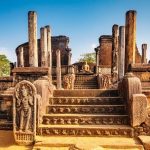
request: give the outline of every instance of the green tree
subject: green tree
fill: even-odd
[[[87,53],[80,55],[81,57],[79,60],[79,62],[85,62],[86,61],[88,63],[95,63],[96,61],[96,54],[94,53]]]
[[[8,76],[10,73],[10,62],[5,55],[0,55],[0,76]]]

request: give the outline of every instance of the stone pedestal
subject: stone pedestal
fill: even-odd
[[[136,44],[136,11],[132,10],[131,10],[127,12],[126,15],[126,23],[125,32],[126,30],[125,35],[125,44],[126,42],[125,51],[125,72],[128,72],[129,68],[130,63],[131,64],[135,64],[135,60]]]
[[[47,67],[48,65],[48,61],[47,60],[48,56],[47,45],[47,30],[45,27],[40,29],[41,37],[40,41],[41,49],[41,67]]]
[[[120,81],[122,79],[124,75],[124,71],[125,59],[125,27],[124,26],[120,26],[119,29],[119,42],[118,57],[118,77]]]
[[[147,63],[146,55],[147,51],[147,44],[142,44],[142,63]]]
[[[61,77],[61,63],[60,50],[58,49],[56,50],[57,64],[56,68],[57,82],[57,89],[61,89],[62,88]]]
[[[29,11],[28,16],[28,30],[29,46],[29,67],[38,67],[38,57],[37,42],[37,17],[36,12],[32,11]]]
[[[112,81],[113,83],[117,81],[118,77],[118,36],[119,34],[118,25],[113,25],[112,32],[112,60],[111,71]]]

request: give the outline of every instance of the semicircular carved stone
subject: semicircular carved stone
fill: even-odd
[[[34,140],[35,142],[36,128],[36,104],[37,94],[35,86],[30,82],[25,80],[19,82],[15,87],[13,102],[13,130],[15,141],[19,144],[24,145],[28,145],[33,144]]]

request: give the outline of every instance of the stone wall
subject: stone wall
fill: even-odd
[[[69,41],[69,37],[63,36],[53,36],[52,39],[52,65],[55,66],[56,66],[56,50],[59,48],[61,52],[61,64],[64,65],[68,65],[68,53],[70,50],[70,48],[68,48]],[[19,51],[19,47],[23,47],[24,53],[23,52],[24,58],[24,67],[29,67],[29,47],[28,42],[23,44],[22,44],[17,47],[16,50],[16,54],[18,57]],[[38,66],[40,66],[41,62],[41,56],[40,51],[41,53],[40,43],[40,39],[38,39]]]
[[[99,65],[103,65],[110,66],[111,68],[112,56],[112,36],[108,35],[104,35],[100,37],[99,40],[100,47],[99,58]]]

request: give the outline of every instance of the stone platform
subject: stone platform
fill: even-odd
[[[34,146],[22,146],[16,145],[14,140],[13,133],[12,131],[7,131],[1,130],[0,133],[0,142],[0,150],[33,150],[78,150],[117,150],[144,150],[144,149],[139,140],[133,138],[113,137],[69,137],[48,137],[38,136],[36,137],[36,141]]]

